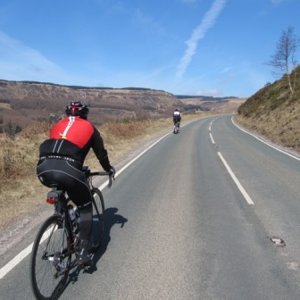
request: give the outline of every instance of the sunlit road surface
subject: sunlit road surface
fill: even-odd
[[[118,176],[112,188],[103,191],[106,202],[106,237],[102,248],[95,260],[95,268],[87,272],[82,272],[66,288],[60,299],[238,299],[300,299],[300,243],[299,239],[300,223],[300,161],[272,148],[237,128],[228,115],[196,121],[184,127],[178,135],[170,134],[135,161]],[[0,280],[0,299],[33,299],[29,279],[29,257],[27,256]],[[33,236],[27,239],[32,242]]]

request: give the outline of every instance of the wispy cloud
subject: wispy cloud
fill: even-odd
[[[215,21],[221,12],[225,5],[226,0],[215,0],[210,9],[206,13],[204,17],[199,26],[195,28],[189,40],[186,41],[187,47],[183,56],[180,61],[179,65],[177,67],[176,77],[182,77],[190,63],[191,63],[192,59],[196,52],[199,40],[204,38],[208,30],[214,25]]]
[[[37,81],[49,80],[66,79],[67,76],[61,68],[43,56],[40,52],[25,45],[21,42],[9,36],[0,30],[0,78],[4,79],[17,80],[39,80]]]

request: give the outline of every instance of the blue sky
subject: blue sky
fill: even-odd
[[[300,0],[118,0],[10,0],[6,1],[0,0],[0,79],[13,80],[29,80],[71,85],[117,87],[141,87],[164,90],[171,93],[178,94],[221,96],[250,96],[269,82],[273,82],[272,68],[265,64],[275,52],[277,43],[283,31],[290,26],[294,28],[296,36],[300,38]]]

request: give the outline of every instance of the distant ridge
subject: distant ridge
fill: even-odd
[[[48,82],[30,81],[20,81],[0,80],[0,134],[6,127],[23,129],[29,125],[40,122],[52,122],[58,119],[63,115],[66,104],[73,100],[80,100],[86,103],[91,107],[89,117],[92,122],[98,125],[111,121],[135,118],[160,118],[171,117],[175,108],[179,108],[184,113],[188,112],[211,111],[224,110],[229,104],[231,111],[236,104],[228,103],[237,97],[228,98],[230,97],[187,96],[183,95],[176,96],[166,91],[140,87],[126,87],[122,88],[102,87],[95,87],[57,84]]]
[[[88,86],[74,85],[60,84],[48,82],[30,81],[23,80],[19,81],[9,80],[0,79],[0,84],[3,83],[30,84],[50,85],[54,86],[67,87],[75,89],[107,89],[114,90],[112,89],[135,90],[142,90],[157,91],[166,92],[162,90],[157,90],[148,88],[140,87],[127,87],[117,88],[101,86]]]
[[[238,97],[234,96],[219,97],[207,96],[197,95],[199,96],[193,95],[175,95],[176,97],[177,98],[181,100],[190,99],[200,99],[206,101],[222,101],[226,100],[239,99]]]
[[[94,123],[99,125],[111,120],[119,120],[131,118],[154,118],[170,116],[175,108],[179,107],[184,111],[184,104],[173,95],[165,91],[133,87],[123,88],[72,86],[44,82],[28,81],[16,81],[0,80],[0,125],[6,123],[14,123],[22,128],[34,122],[49,121],[49,119],[58,118],[63,114],[66,104],[73,100],[81,100],[91,106],[90,114],[90,118]]]

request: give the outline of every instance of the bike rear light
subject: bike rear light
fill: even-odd
[[[50,204],[55,204],[59,201],[61,193],[60,191],[55,191],[51,190],[53,191],[48,192],[46,202]]]
[[[55,204],[59,201],[58,200],[57,198],[50,197],[49,196],[46,200],[47,203],[51,204]]]

